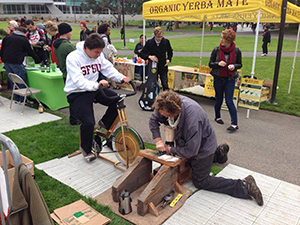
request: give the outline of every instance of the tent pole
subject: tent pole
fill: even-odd
[[[287,0],[282,0],[281,13],[281,17],[280,30],[278,40],[278,45],[277,49],[275,67],[273,81],[272,91],[270,103],[273,104],[277,104],[275,101],[277,88],[279,73],[281,58],[283,41],[284,39],[284,33],[286,17],[287,5]]]
[[[255,38],[255,42],[253,56],[252,69],[251,74],[251,78],[253,78],[255,73],[254,71],[255,69],[256,58],[257,48],[258,38],[259,32],[259,28],[260,16],[261,12],[260,10],[258,11],[257,20],[256,33]]]
[[[204,34],[205,24],[205,20],[206,16],[204,16],[203,22],[202,33],[201,48],[200,53],[200,57],[199,66],[203,65],[202,64],[202,62],[203,48]]]
[[[146,21],[147,20],[143,19],[143,46],[145,46],[146,36],[145,35],[145,31]],[[145,83],[145,79],[146,73],[145,74],[146,60],[143,66],[143,72],[142,83],[144,84]]]
[[[300,31],[300,24],[298,24],[298,31],[296,44],[294,57],[293,61],[292,70],[291,74],[289,87],[288,92],[289,95],[290,93],[291,87],[293,76],[295,65],[295,63],[297,55],[298,44]]]
[[[259,28],[260,16],[261,12],[260,10],[258,11],[257,20],[256,33],[255,38],[255,42],[253,56],[252,69],[251,74],[251,78],[255,77],[254,76],[255,64],[256,60],[257,46],[258,40]],[[250,110],[249,108],[247,111],[247,114],[246,118],[249,118]]]

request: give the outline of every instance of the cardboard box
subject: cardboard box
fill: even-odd
[[[14,166],[15,166],[11,155],[9,150],[6,150],[6,156],[8,172],[9,185],[10,189],[10,193],[12,193],[13,183],[15,170]],[[31,173],[33,176],[34,174],[34,164],[32,160],[22,155],[21,156],[22,162],[25,164]],[[2,152],[0,152],[0,165],[3,169],[4,171],[4,164],[3,159]]]
[[[82,225],[80,224],[89,225],[96,225],[107,224],[111,222],[111,219],[108,218],[104,216],[95,210],[87,204],[82,200],[78,200],[78,201],[54,210],[54,211],[51,215],[52,219],[60,225]]]
[[[268,87],[269,89],[270,90],[268,95],[267,98],[270,99],[272,95],[273,81],[274,80],[265,80],[263,84],[263,87]]]

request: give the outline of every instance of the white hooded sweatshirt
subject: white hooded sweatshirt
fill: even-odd
[[[84,42],[81,42],[76,45],[77,49],[69,54],[66,59],[66,63],[67,75],[66,83],[64,89],[67,95],[73,93],[89,91],[94,91],[98,90],[98,84],[97,80],[100,72],[105,76],[115,81],[120,82],[125,76],[117,71],[114,67],[112,63],[106,60],[102,52],[97,59],[91,58],[84,52],[83,47]]]

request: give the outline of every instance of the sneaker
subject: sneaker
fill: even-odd
[[[95,154],[91,153],[89,153],[84,157],[88,163],[89,162],[90,162],[96,159],[96,158]]]
[[[216,162],[220,164],[225,164],[223,163],[227,162],[228,158],[229,147],[228,144],[224,143],[218,146],[216,152],[215,150],[215,155],[214,162]]]
[[[263,204],[263,199],[262,194],[256,183],[254,178],[252,178],[254,177],[250,175],[243,179],[243,181],[248,191],[248,194],[250,198],[254,198],[259,206],[262,206]]]
[[[260,55],[263,57],[268,56],[266,55],[268,54],[264,53]]]

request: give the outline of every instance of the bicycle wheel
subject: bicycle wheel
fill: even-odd
[[[136,159],[139,154],[139,150],[144,149],[144,143],[138,132],[131,127],[127,127],[123,125],[126,148],[128,149],[124,149],[123,144],[123,140],[121,126],[119,126],[115,131],[113,134],[112,144],[113,150],[116,154],[116,156],[119,160],[119,161],[125,165],[126,165],[126,150],[127,150],[129,161],[129,166]]]

